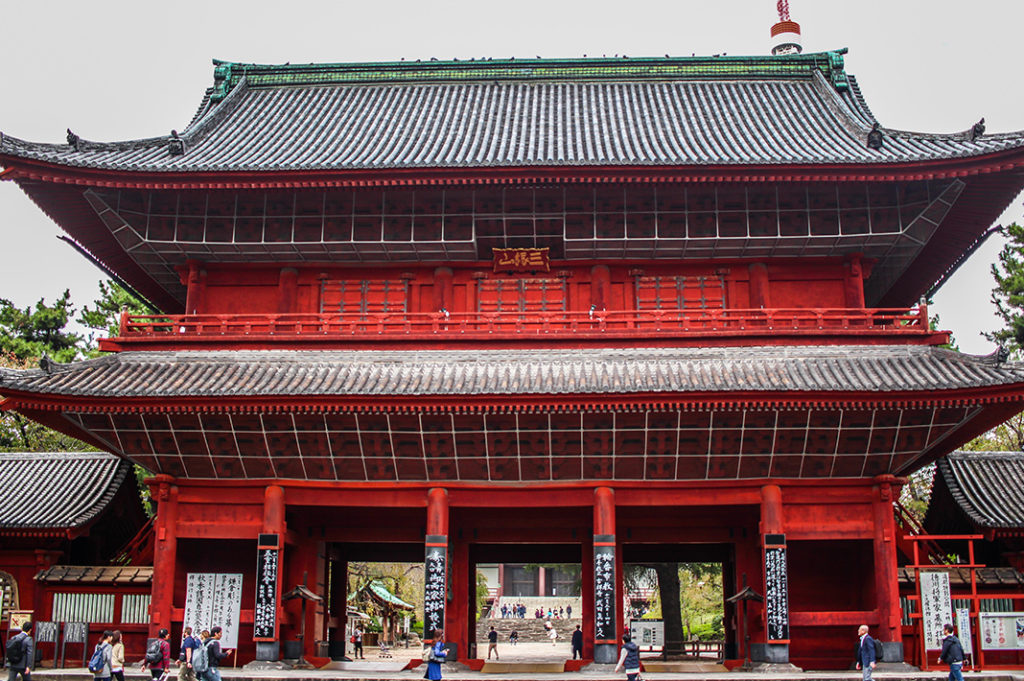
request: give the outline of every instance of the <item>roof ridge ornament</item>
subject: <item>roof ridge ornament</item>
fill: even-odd
[[[868,148],[875,150],[878,150],[882,148],[884,139],[878,122],[875,122],[868,134],[866,142]]]
[[[985,133],[986,128],[985,123],[985,119],[983,116],[978,122],[973,125],[970,131],[970,140],[974,141]]]
[[[67,128],[67,133],[66,137],[67,141],[67,144],[74,148],[75,152],[79,150],[80,136],[72,132],[71,128]]]
[[[169,155],[174,156],[184,155],[185,151],[185,145],[184,140],[180,138],[176,130],[172,129],[170,135],[167,148]]]
[[[215,69],[214,74],[214,85],[213,90],[210,96],[210,100],[214,102],[218,102],[225,98],[230,91],[232,86],[232,73],[234,64],[230,62],[223,62],[218,60],[214,60]]]

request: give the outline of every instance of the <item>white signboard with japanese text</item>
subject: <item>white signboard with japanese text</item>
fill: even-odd
[[[973,655],[972,644],[972,637],[970,617],[968,608],[957,608],[955,611],[958,637],[960,641],[965,655]]]
[[[980,621],[979,644],[982,650],[1024,650],[1024,612],[1000,612],[988,613],[982,612],[979,617]]]
[[[195,633],[216,625],[222,628],[221,646],[225,649],[237,649],[238,641],[242,586],[242,573],[187,573],[186,598],[184,618],[184,625],[192,627]]]
[[[630,620],[630,634],[632,641],[642,648],[661,648],[664,643],[664,624],[663,620],[651,619]]]
[[[942,648],[943,630],[944,624],[952,622],[952,612],[949,579],[949,574],[945,571],[920,571],[920,584],[922,611],[922,621],[926,650],[938,650]]]

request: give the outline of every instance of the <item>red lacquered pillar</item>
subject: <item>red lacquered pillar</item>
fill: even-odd
[[[160,628],[171,629],[171,624],[176,565],[178,502],[178,489],[169,476],[159,475],[156,479],[155,497],[157,501],[157,513],[155,527],[154,565],[149,632],[150,638],[155,638]]]

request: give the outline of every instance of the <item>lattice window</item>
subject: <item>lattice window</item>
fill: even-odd
[[[724,309],[725,286],[723,277],[714,275],[701,276],[637,276],[635,280],[636,306],[638,310],[671,309]]]
[[[113,623],[115,594],[77,593],[54,593],[52,620],[62,622]]]
[[[149,622],[149,618],[148,613],[151,600],[151,594],[125,594],[122,599],[121,616],[121,624],[143,624]]]
[[[408,284],[406,280],[333,280],[323,282],[321,290],[321,313],[366,314],[389,313],[405,313],[408,308]]]
[[[478,312],[516,313],[531,312],[565,311],[566,307],[566,288],[565,281],[561,279],[529,279],[487,279],[480,282],[478,294]]]

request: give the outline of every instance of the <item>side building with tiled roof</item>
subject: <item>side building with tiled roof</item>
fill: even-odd
[[[939,459],[936,463],[931,499],[923,525],[929,534],[945,535],[956,534],[982,534],[985,539],[976,550],[978,562],[991,566],[1008,566],[1024,571],[1024,452],[987,452],[957,451]]]
[[[924,299],[989,235],[994,221],[1024,188],[1024,133],[989,134],[981,122],[953,135],[894,130],[875,119],[840,51],[760,57],[623,58],[276,65],[218,62],[195,117],[179,133],[103,144],[68,133],[67,144],[40,144],[0,135],[1,178],[17,183],[91,257],[158,308],[154,315],[123,315],[117,336],[100,341],[107,357],[0,373],[4,406],[148,468],[157,509],[152,629],[195,623],[208,579],[226,585],[240,661],[278,659],[282,640],[344,643],[347,563],[395,559],[424,564],[425,635],[442,626],[460,658],[472,655],[477,626],[474,566],[507,563],[578,563],[585,658],[612,663],[626,619],[622,578],[624,564],[707,561],[721,564],[726,599],[747,585],[767,598],[750,612],[747,646],[736,605],[722,599],[726,659],[845,669],[850,632],[868,622],[893,660],[904,657],[892,503],[905,476],[1024,407],[1024,366],[998,351],[982,358],[947,350],[949,334],[932,326]],[[324,600],[305,610],[280,594],[302,583]],[[682,653],[682,624],[669,620],[667,654]]]
[[[20,453],[1,452],[0,457],[0,585],[3,589],[3,621],[7,623],[10,610],[30,611],[38,621],[85,621],[100,628],[123,624],[127,634],[144,632],[145,620],[136,616],[127,618],[113,606],[126,595],[105,578],[98,581],[89,575],[124,558],[123,551],[149,525],[132,462],[106,452],[42,452]],[[148,601],[149,580],[135,580],[135,598]],[[73,571],[74,578],[56,579],[57,574],[66,576]],[[152,571],[149,565],[132,569]],[[151,563],[151,556],[139,556]],[[107,567],[118,572],[121,567]]]

